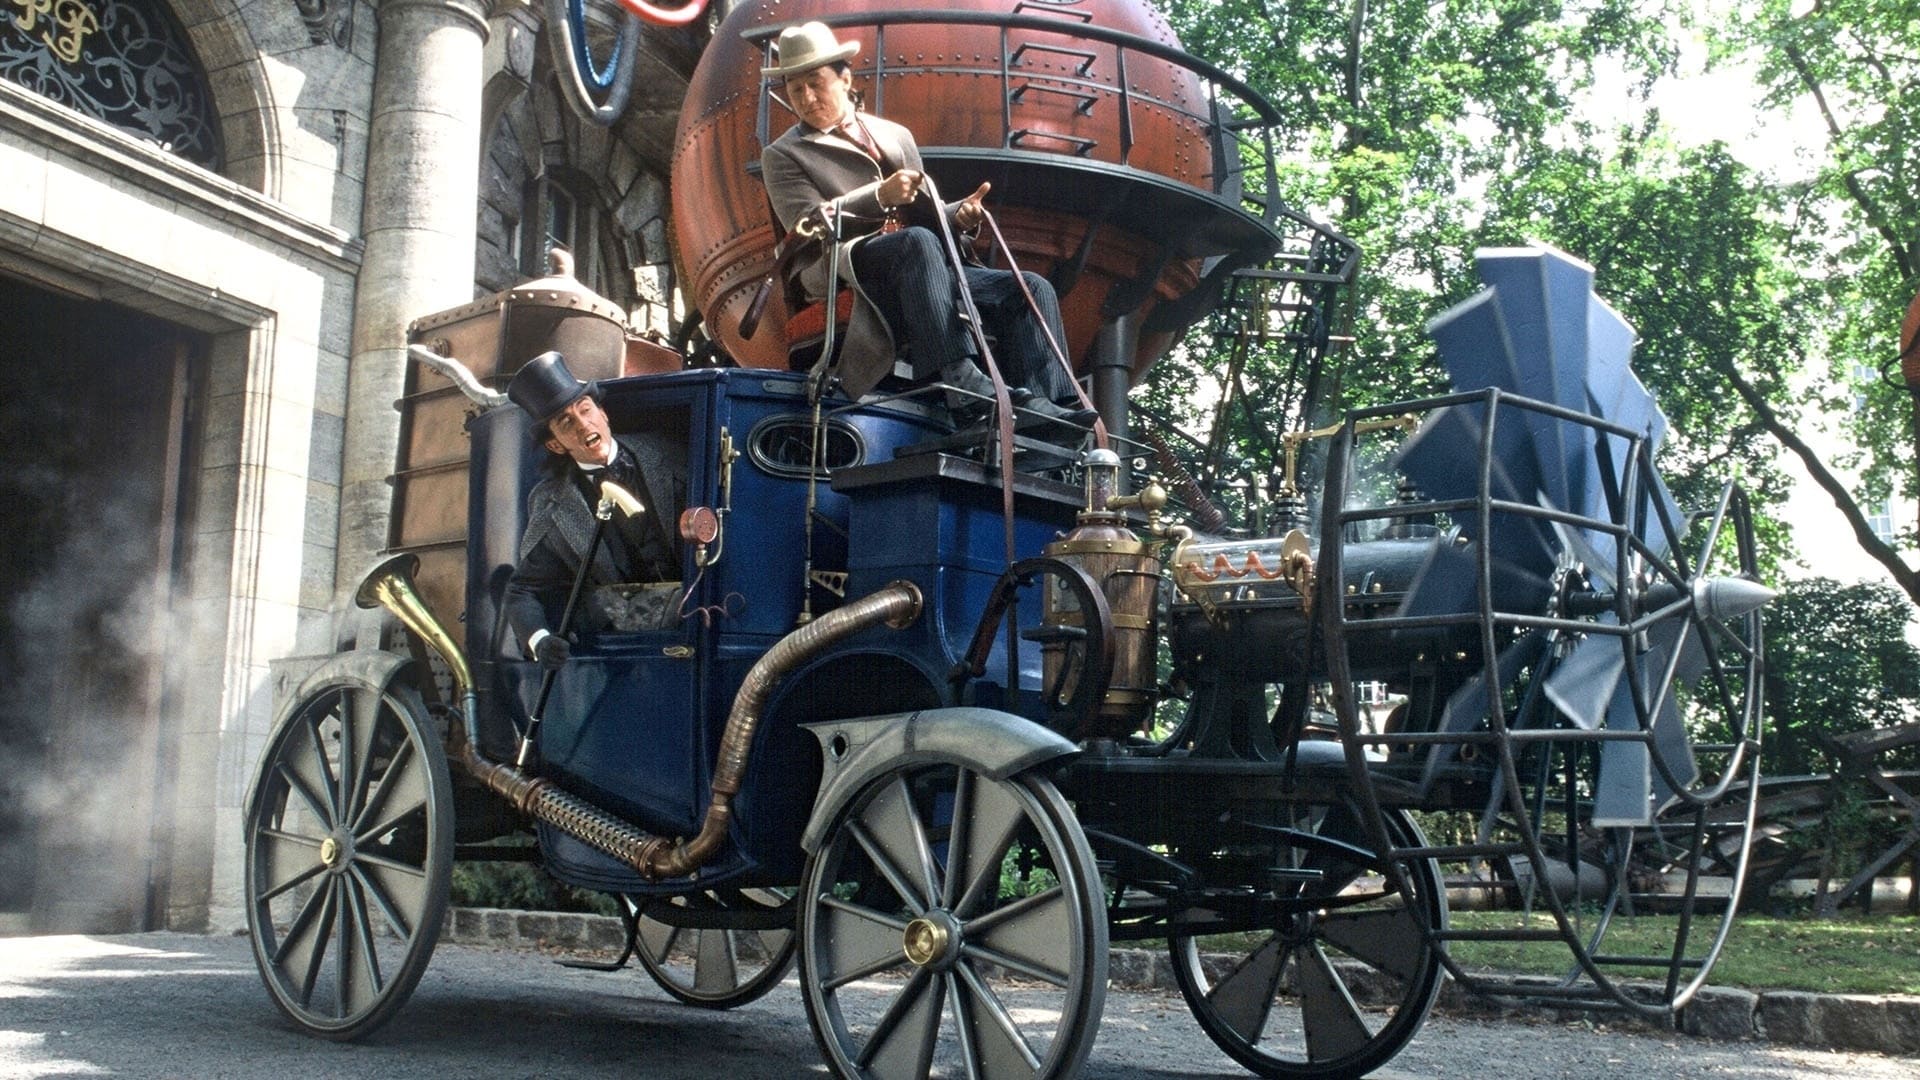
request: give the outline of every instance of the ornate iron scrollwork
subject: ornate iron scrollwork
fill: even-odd
[[[0,0],[0,76],[43,96],[154,143],[171,152],[213,170],[221,167],[222,151],[211,96],[204,73],[175,18],[156,0]]]

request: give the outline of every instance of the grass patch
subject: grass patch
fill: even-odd
[[[1796,990],[1821,993],[1920,994],[1920,918],[1893,916],[1825,920],[1745,916],[1737,918],[1707,982],[1712,985],[1756,990]],[[1558,976],[1572,966],[1571,951],[1560,942],[1454,942],[1451,954],[1467,969]],[[1656,955],[1671,951],[1677,919],[1668,915],[1615,919],[1604,942],[1604,952],[1615,955]],[[1551,916],[1541,913],[1454,911],[1450,920],[1455,929],[1553,928]],[[1693,955],[1698,955],[1711,940],[1697,935],[1715,928],[1715,921],[1696,919]],[[1664,972],[1621,968],[1617,973],[1625,977],[1664,976]]]

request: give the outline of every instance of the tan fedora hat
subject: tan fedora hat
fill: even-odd
[[[775,66],[762,68],[762,76],[783,79],[856,56],[860,49],[860,41],[839,42],[826,25],[816,20],[782,30],[777,42]]]

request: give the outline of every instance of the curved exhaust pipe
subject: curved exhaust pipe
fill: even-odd
[[[913,583],[899,580],[807,623],[780,640],[750,668],[731,707],[714,768],[711,801],[699,832],[690,839],[667,839],[649,833],[555,785],[551,779],[532,776],[512,764],[489,761],[479,749],[476,696],[468,663],[455,642],[427,609],[410,582],[419,560],[411,554],[387,559],[372,571],[354,595],[360,608],[384,607],[440,654],[450,670],[463,713],[462,739],[449,739],[449,759],[521,811],[627,864],[650,881],[685,876],[709,862],[725,842],[732,815],[731,803],[742,786],[749,765],[753,739],[775,687],[790,672],[837,642],[878,624],[901,630],[917,620],[923,608],[923,596]]]

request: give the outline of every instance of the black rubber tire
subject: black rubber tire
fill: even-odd
[[[1321,849],[1284,848],[1278,870],[1316,869],[1319,880],[1298,880],[1275,874],[1277,927],[1256,935],[1227,935],[1203,948],[1194,936],[1169,937],[1173,974],[1195,1018],[1214,1043],[1249,1070],[1262,1077],[1311,1077],[1323,1080],[1363,1076],[1395,1056],[1421,1027],[1438,994],[1444,967],[1424,936],[1427,929],[1445,927],[1446,910],[1439,869],[1431,860],[1410,860],[1399,867],[1411,896],[1396,892],[1371,851],[1357,808],[1340,804],[1305,808],[1293,828],[1354,848],[1351,860]],[[1386,810],[1386,824],[1395,847],[1423,844],[1416,824],[1402,811]],[[1222,950],[1236,957],[1222,969],[1216,958]]]

